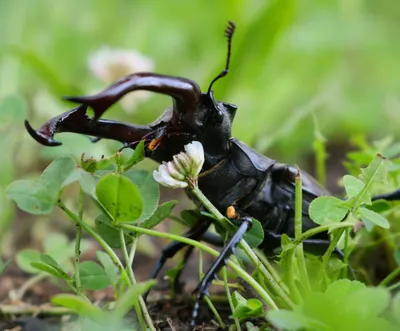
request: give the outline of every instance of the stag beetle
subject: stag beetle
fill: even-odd
[[[101,92],[92,96],[65,97],[65,99],[79,104],[77,107],[51,119],[35,131],[26,120],[25,125],[30,135],[41,144],[48,146],[56,146],[62,144],[54,139],[54,134],[62,132],[71,132],[120,141],[126,147],[135,148],[140,141],[145,140],[146,155],[157,162],[170,161],[174,155],[182,151],[183,146],[195,140],[200,141],[204,147],[205,157],[204,165],[198,179],[199,188],[220,211],[233,219],[238,226],[237,231],[223,249],[219,257],[199,284],[197,298],[193,312],[193,324],[197,315],[199,301],[208,291],[209,285],[234,251],[235,247],[249,228],[254,218],[260,221],[265,233],[265,238],[260,247],[268,254],[280,245],[281,235],[294,236],[295,179],[298,169],[294,166],[280,163],[261,154],[231,135],[231,128],[237,109],[236,105],[215,100],[212,88],[213,84],[228,73],[231,54],[231,44],[235,26],[230,20],[225,33],[228,43],[228,49],[225,69],[212,80],[206,93],[202,93],[198,84],[190,79],[153,73],[137,73],[124,77]],[[147,125],[128,124],[100,118],[108,108],[126,94],[137,90],[145,90],[171,96],[174,103],[155,121]],[[300,170],[302,180],[303,214],[303,231],[316,227],[308,213],[309,204],[317,197],[331,194],[305,172]],[[304,249],[319,254],[324,253],[330,244],[329,233],[320,233],[304,242]],[[155,279],[167,260],[187,245],[178,242],[173,242],[164,249],[152,275]],[[184,236],[198,241],[203,238],[211,224],[212,220],[203,216]],[[398,190],[395,194],[381,196],[373,198],[399,199],[400,194]],[[86,113],[88,106],[94,111],[94,117],[89,117]],[[189,257],[193,248],[189,246],[184,259]]]

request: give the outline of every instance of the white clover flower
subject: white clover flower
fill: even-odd
[[[201,170],[204,162],[204,152],[202,144],[197,141],[193,141],[193,142],[184,146],[185,151],[173,156],[173,160],[168,162],[164,162],[159,167],[158,171],[154,170],[153,175],[154,179],[159,183],[164,186],[172,188],[184,188],[188,186],[194,187],[197,183],[197,177]]]
[[[90,55],[88,59],[89,68],[98,79],[106,83],[112,83],[124,76],[138,72],[150,72],[154,70],[154,63],[151,59],[136,51],[116,48],[107,47],[105,46]],[[121,105],[125,111],[130,112],[134,109],[136,105],[148,99],[151,95],[151,93],[146,91],[137,91],[124,96],[121,100]]]

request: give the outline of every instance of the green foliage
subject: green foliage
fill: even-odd
[[[68,178],[74,170],[76,165],[75,161],[71,158],[66,157],[62,158],[58,158],[49,165],[38,180],[19,180],[9,185],[6,191],[7,196],[15,201],[20,209],[33,214],[47,214],[51,213],[59,195],[59,192]]]
[[[153,228],[165,219],[171,214],[172,210],[178,202],[178,201],[174,200],[172,201],[166,202],[158,207],[151,217],[146,220],[141,225],[145,228]]]
[[[142,199],[146,202],[143,206],[143,210],[141,216],[136,222],[140,222],[148,219],[154,213],[157,208],[159,201],[160,194],[159,189],[159,185],[154,179],[151,173],[147,171],[143,170],[130,170],[126,172],[125,171],[124,176],[128,177],[133,184],[139,189]]]
[[[62,306],[71,310],[80,316],[84,318],[83,323],[85,326],[85,330],[107,330],[111,329],[126,330],[132,330],[130,325],[129,327],[127,322],[123,320],[123,319],[134,303],[138,301],[139,296],[143,294],[155,284],[154,280],[153,280],[137,284],[129,288],[115,303],[114,308],[110,311],[103,310],[86,300],[76,295],[66,294],[60,294],[53,296],[52,301],[54,304]]]
[[[120,156],[119,154],[115,154],[112,156],[108,158],[103,157],[99,160],[93,157],[91,157],[87,159],[84,158],[84,154],[82,154],[80,165],[84,171],[93,174],[97,171],[106,170],[109,168],[115,168],[116,163],[120,162],[119,161]]]
[[[146,292],[153,286],[155,285],[156,281],[154,280],[149,280],[149,281],[142,283],[137,284],[129,288],[117,301],[112,312],[113,318],[121,318],[127,314],[131,307],[133,303],[137,302],[140,296]]]
[[[128,171],[129,169],[137,164],[143,160],[145,156],[144,147],[144,140],[142,140],[136,147],[130,158],[124,163],[122,167],[124,172]]]
[[[108,275],[104,268],[98,264],[92,261],[86,261],[79,264],[79,272],[81,283],[83,289],[94,290],[92,291],[103,289],[107,287],[111,284],[111,280]]]
[[[74,247],[61,235],[47,236],[44,245],[45,255],[35,250],[23,250],[17,256],[16,260],[20,267],[28,272],[52,276],[66,282],[72,290],[76,292],[77,296],[56,297],[55,302],[71,309],[84,316],[94,319],[99,311],[88,302],[83,292],[100,290],[112,285],[118,298],[114,315],[110,317],[107,323],[122,325],[121,319],[132,305],[137,309],[139,323],[142,328],[145,324],[137,303],[138,296],[151,286],[153,282],[138,287],[131,273],[131,263],[126,252],[127,269],[122,269],[122,265],[117,256],[112,251],[112,247],[126,249],[133,241],[133,233],[124,231],[119,225],[134,222],[148,228],[155,226],[169,216],[177,201],[171,201],[158,206],[159,198],[159,188],[149,172],[142,170],[131,170],[132,166],[143,158],[143,144],[141,150],[129,159],[126,168],[122,167],[119,154],[109,158],[82,160],[79,169],[71,158],[59,158],[52,163],[38,180],[32,181],[38,188],[33,193],[24,191],[25,195],[16,194],[16,184],[12,183],[8,189],[9,195],[20,206],[26,207],[25,197],[38,192],[35,198],[40,199],[49,196],[46,207],[48,212],[57,205],[68,214],[76,223],[94,236],[107,252],[96,252],[101,265],[92,261],[79,262],[80,251],[85,249],[85,242],[79,237],[79,246]],[[95,220],[95,231],[83,220],[84,201],[82,194],[79,202],[81,210],[77,216],[63,204],[61,195],[64,187],[76,182],[80,184],[82,193],[86,194],[94,200],[100,213]],[[72,267],[69,260],[73,255],[75,259],[75,272],[72,274]],[[37,208],[24,208],[34,214]],[[132,246],[131,254],[135,254]]]
[[[262,302],[258,299],[253,298],[251,299],[246,299],[236,291],[232,295],[232,299],[234,307],[233,316],[234,318],[245,319],[252,317],[260,317],[264,314],[264,310]]]
[[[26,272],[31,273],[37,273],[38,269],[32,266],[32,263],[38,263],[40,264],[45,263],[56,269],[61,268],[59,265],[63,265],[63,269],[66,269],[68,272],[72,270],[72,266],[69,260],[74,256],[73,247],[74,249],[74,243],[68,241],[68,239],[64,234],[51,233],[46,236],[43,244],[44,248],[44,254],[35,249],[26,249],[20,250],[16,256],[16,261],[19,267]],[[81,240],[81,251],[84,252],[89,249],[90,245],[88,240]]]
[[[343,220],[348,210],[345,208],[343,208],[343,201],[339,199],[332,197],[327,196],[323,196],[314,200],[311,204],[309,210],[310,215],[314,222],[318,224],[322,224],[328,222],[339,222]]]
[[[123,162],[119,156],[112,156],[102,163],[94,159],[78,169],[72,159],[62,158],[53,162],[37,182],[53,194],[49,208],[59,205],[77,224],[96,238],[105,250],[95,253],[101,264],[91,261],[79,262],[79,256],[75,255],[75,273],[69,260],[77,250],[62,236],[47,236],[44,245],[44,254],[34,250],[24,250],[18,254],[16,260],[19,266],[30,273],[41,273],[63,280],[77,294],[56,296],[53,302],[73,310],[81,316],[83,325],[94,328],[98,325],[116,325],[124,329],[124,317],[131,306],[135,306],[140,327],[145,325],[138,306],[138,296],[151,286],[152,282],[142,286],[132,282],[130,254],[134,254],[135,245],[134,240],[139,240],[142,231],[153,228],[170,215],[177,201],[170,201],[159,205],[159,188],[149,172],[121,166]],[[257,293],[266,301],[265,292],[274,287],[275,294],[270,299],[279,310],[266,314],[261,300],[235,290],[232,296],[232,317],[244,321],[250,318],[268,318],[273,325],[286,329],[327,330],[344,328],[344,324],[350,329],[370,324],[378,327],[394,328],[397,317],[398,299],[393,299],[392,312],[389,312],[388,290],[384,288],[368,288],[357,282],[339,280],[348,270],[348,264],[335,259],[329,259],[330,253],[326,253],[321,259],[304,259],[299,245],[312,234],[329,230],[333,233],[331,252],[343,233],[343,228],[355,225],[355,215],[383,228],[388,228],[389,223],[381,213],[392,209],[391,204],[375,204],[369,209],[374,188],[386,179],[391,164],[378,155],[361,173],[358,178],[352,175],[346,175],[343,180],[347,196],[347,201],[331,197],[322,197],[314,200],[309,211],[314,220],[322,225],[292,238],[282,235],[282,252],[278,260],[280,274],[271,265],[264,265],[262,261],[254,265],[255,269],[252,275],[244,276],[249,283],[255,282],[261,287]],[[75,182],[79,183],[83,192],[96,202],[99,215],[95,220],[95,229],[91,228],[83,217],[75,214],[62,204],[62,192],[65,187]],[[84,293],[103,289],[111,285],[114,289],[116,300],[115,309],[107,313],[89,302]],[[262,224],[254,219],[252,226],[244,238],[250,247],[257,248],[264,239]],[[179,222],[192,226],[200,214],[190,211],[182,211]],[[338,316],[326,314],[330,307],[345,307],[349,312],[337,326]],[[172,285],[184,266],[182,262],[167,272]],[[121,248],[124,252],[126,267],[122,265],[111,248]],[[217,230],[225,236],[226,229],[234,229],[233,224],[218,225]],[[221,222],[219,214],[201,212],[205,215]],[[355,304],[359,301],[365,302],[365,310],[359,310]],[[398,274],[396,269],[388,277],[387,284]],[[242,258],[239,254],[234,260],[239,261],[237,267],[241,268]],[[248,324],[248,328],[256,330],[266,328]],[[380,305],[374,304],[373,297],[379,297]],[[19,195],[9,195],[18,203]],[[251,263],[257,261],[249,255]],[[129,254],[127,247],[133,245]],[[283,310],[292,306],[294,310]],[[63,171],[64,175],[60,176],[58,171]],[[131,157],[130,164],[135,164]],[[134,223],[133,228],[127,223]],[[243,252],[248,248],[242,246]]]
[[[260,222],[257,220],[253,218],[252,221],[252,226],[244,236],[243,238],[248,244],[251,248],[255,248],[259,246],[262,242],[264,239],[264,231],[262,226]]]
[[[90,318],[96,320],[100,320],[104,317],[104,312],[98,307],[94,305],[88,301],[78,296],[70,294],[59,294],[52,297],[52,302],[56,304],[70,309],[76,313],[82,316]]]
[[[48,273],[59,278],[61,278],[67,281],[71,281],[71,279],[68,275],[58,263],[50,255],[44,254],[40,254],[40,259],[42,261],[35,262],[31,262],[31,266],[37,269]]]
[[[317,292],[312,294],[305,299],[303,303],[296,306],[293,311],[282,310],[278,311],[271,311],[267,313],[268,318],[274,326],[284,330],[305,330],[309,331],[334,330],[397,330],[400,325],[392,322],[390,318],[382,317],[382,313],[387,312],[389,308],[390,295],[388,290],[384,288],[370,288],[359,282],[346,280],[340,280],[331,284],[324,293]]]
[[[32,249],[24,249],[26,250],[22,250],[17,254],[16,259],[16,261],[19,267],[20,268],[26,272],[31,273],[35,273],[39,271],[35,269],[35,268],[31,266],[31,263],[36,261],[40,261],[40,252],[36,250]]]
[[[101,214],[96,217],[95,222],[95,226],[96,230],[101,237],[105,240],[105,242],[113,248],[121,248],[120,236],[117,228],[113,225],[112,221],[106,214]],[[132,243],[132,239],[130,235],[125,235],[125,240],[126,244]]]
[[[310,215],[314,222],[321,224],[331,222],[340,222],[350,213],[364,220],[364,219],[378,226],[385,228],[389,228],[389,222],[381,215],[362,206],[372,204],[371,200],[373,192],[372,190],[374,183],[382,183],[386,182],[389,164],[381,155],[377,155],[370,163],[367,168],[362,168],[359,178],[349,175],[344,176],[343,181],[348,199],[344,202],[336,198],[324,196],[313,200],[309,208]]]
[[[96,195],[98,200],[113,219],[114,224],[122,222],[131,222],[136,220],[141,216],[143,208],[143,202],[139,190],[130,180],[123,176],[118,174],[109,174],[100,179],[96,187]],[[129,199],[125,198],[129,196]]]
[[[197,210],[184,210],[180,213],[180,217],[179,221],[180,221],[185,225],[188,227],[192,227],[194,226],[201,215],[199,211]]]
[[[116,285],[118,277],[118,270],[117,268],[108,254],[102,251],[97,251],[96,254],[97,259],[100,261],[108,278],[112,285]]]

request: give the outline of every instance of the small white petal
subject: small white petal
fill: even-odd
[[[203,157],[204,153],[203,147],[201,143],[197,141],[193,141],[193,142],[186,145],[184,147],[185,150],[187,155],[192,158],[201,157]]]
[[[159,171],[164,181],[167,185],[172,187],[176,187],[177,183],[186,183],[184,182],[173,178],[168,170],[167,166],[165,165],[161,165],[159,169]]]
[[[189,172],[190,172],[191,166],[191,161],[187,156],[187,155],[181,152],[181,153],[178,154],[173,156],[174,167],[181,173],[185,175]]]
[[[176,169],[173,162],[167,162],[169,163],[165,163],[165,164],[167,167],[169,173],[173,178],[181,181],[185,180],[185,178],[184,174],[183,174]]]
[[[204,151],[203,147],[201,143],[197,141],[193,141],[192,143],[188,144],[184,147],[187,155],[191,159],[192,163],[192,167],[191,172],[190,172],[193,177],[197,176],[200,172],[204,163]]]
[[[164,185],[164,183],[161,175],[159,171],[155,170],[153,172],[153,177],[155,180],[157,182],[163,185]]]
[[[186,174],[190,174],[191,173],[192,161],[189,157],[188,155],[183,152],[182,152],[178,154],[178,159],[179,159],[181,163],[184,167]]]
[[[184,188],[188,186],[188,184],[187,183],[183,181],[179,181],[171,177],[168,172],[166,168],[162,164],[159,168],[159,171],[154,170],[153,173],[153,178],[160,184],[167,187],[174,188]]]

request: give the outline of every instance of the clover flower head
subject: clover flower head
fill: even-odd
[[[124,76],[138,72],[148,72],[154,70],[154,62],[149,58],[137,51],[118,48],[113,48],[105,46],[89,55],[88,61],[89,67],[93,74],[100,80],[106,83],[112,83]],[[137,104],[146,100],[151,96],[150,92],[142,91],[138,91],[125,96],[121,100],[121,106],[125,111],[129,112],[133,110]]]
[[[184,146],[184,150],[185,151],[173,156],[173,160],[168,162],[163,162],[160,166],[158,170],[153,172],[154,179],[159,183],[164,186],[172,188],[177,188],[194,187],[197,183],[197,177],[201,170],[204,163],[204,152],[202,144],[198,141],[194,141]]]

